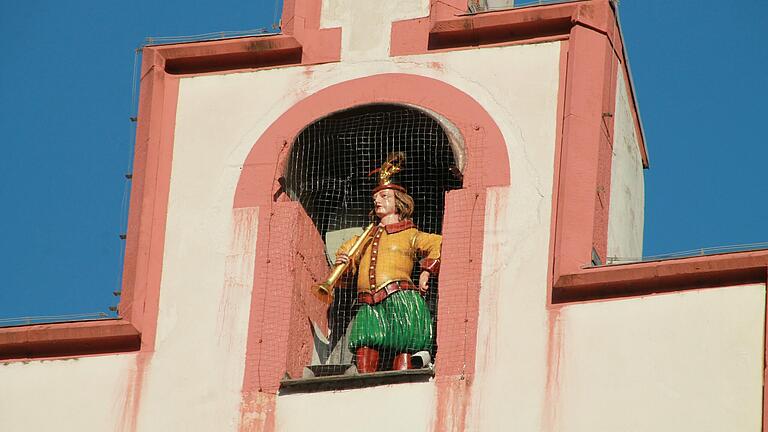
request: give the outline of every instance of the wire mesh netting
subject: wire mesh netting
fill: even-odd
[[[405,155],[404,169],[391,178],[413,198],[413,215],[402,220],[413,222],[414,228],[407,223],[372,229],[369,236],[363,236],[359,253],[351,257],[352,264],[337,285],[328,318],[330,334],[328,351],[318,362],[326,365],[354,365],[362,347],[376,356],[366,358],[375,363],[378,370],[389,370],[395,362],[411,361],[412,367],[428,366],[437,354],[435,345],[437,316],[438,282],[436,276],[429,277],[428,290],[419,292],[419,280],[424,266],[428,266],[439,254],[446,191],[463,187],[449,139],[439,124],[421,111],[408,107],[388,105],[370,105],[335,114],[309,125],[297,138],[292,147],[285,173],[286,191],[292,200],[300,202],[316,227],[325,244],[329,262],[335,262],[337,250],[347,252],[370,223],[378,224],[386,209],[374,208],[372,192],[380,180],[378,173],[371,174],[393,153]],[[392,205],[408,199],[388,189],[380,199],[392,199]],[[404,216],[402,204],[395,212]]]

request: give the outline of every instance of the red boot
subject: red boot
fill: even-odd
[[[395,356],[393,363],[392,370],[407,370],[412,368],[411,358],[411,354],[405,353],[400,353]]]
[[[373,348],[365,347],[361,347],[356,350],[356,366],[359,373],[371,373],[377,371],[379,356],[379,352]]]

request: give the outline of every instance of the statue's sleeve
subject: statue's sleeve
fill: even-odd
[[[424,257],[419,261],[422,271],[428,271],[434,276],[438,275],[440,266],[440,256],[442,240],[442,236],[435,234],[426,233],[422,232],[418,232],[415,239],[414,246],[417,251],[418,255]]]
[[[342,253],[348,253],[352,246],[360,237],[356,235],[351,238],[343,243],[336,252],[337,259]],[[353,268],[357,267],[360,257],[359,253],[358,256],[353,259],[351,263]]]

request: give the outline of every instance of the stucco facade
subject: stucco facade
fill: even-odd
[[[644,208],[644,183],[642,159],[630,101],[631,99],[623,70],[619,70],[617,75],[614,129],[615,136],[612,148],[611,171],[611,191],[608,230],[608,238],[607,261],[624,262],[635,261],[642,257]]]
[[[0,332],[0,383],[0,430],[197,431],[414,430],[436,431],[759,430],[763,424],[766,252],[592,268],[592,258],[642,256],[643,172],[649,162],[613,4],[596,0],[465,15],[466,1],[401,0],[396,2],[328,0],[286,0],[281,35],[145,48],[121,317],[115,323],[37,326]],[[448,134],[464,178],[463,188],[447,193],[437,335],[438,349],[432,372],[419,382],[371,383],[354,388],[287,391],[280,384],[286,375],[296,379],[313,357],[310,325],[327,330],[324,304],[306,293],[328,266],[305,258],[326,248],[301,206],[280,193],[280,180],[290,145],[305,126],[332,113],[376,102],[417,108],[439,122]]]

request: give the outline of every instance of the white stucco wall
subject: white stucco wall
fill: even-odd
[[[568,432],[618,431],[676,432],[683,431],[720,431],[759,432],[762,426],[762,378],[764,333],[765,285],[759,284],[692,291],[648,297],[574,305],[563,308],[560,318],[562,333],[557,431]]]
[[[643,245],[644,203],[644,183],[642,159],[627,85],[625,81],[623,68],[619,68],[617,75],[617,83],[614,120],[614,140],[612,154],[607,256],[609,264],[615,257],[617,262],[633,261],[642,257]]]
[[[281,432],[316,431],[350,432],[371,431],[429,431],[434,409],[434,386],[430,383],[417,383],[415,384],[400,384],[342,391],[300,394],[281,396],[278,400],[276,430]]]
[[[129,402],[131,385],[135,368],[135,354],[86,357],[63,360],[52,360],[0,363],[0,431],[9,432],[50,431],[54,430],[77,431],[117,431],[122,427],[124,409]]]

